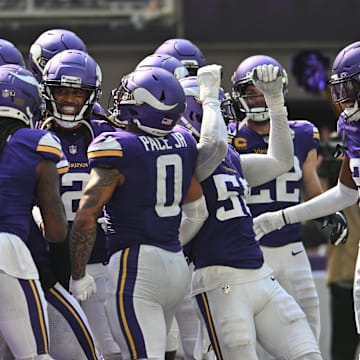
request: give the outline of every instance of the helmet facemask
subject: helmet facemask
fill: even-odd
[[[63,102],[55,99],[54,90],[60,86],[56,85],[54,86],[48,85],[44,87],[45,96],[44,96],[48,113],[53,117],[58,125],[63,128],[73,128],[79,125],[82,120],[88,120],[92,111],[94,104],[98,97],[94,89],[88,89],[85,87],[81,87],[81,89],[86,91],[87,95],[83,104],[81,105],[75,102]],[[78,109],[74,114],[64,114],[61,110],[65,103]],[[68,88],[76,88],[70,86]]]
[[[232,94],[235,104],[240,112],[245,113],[246,117],[250,120],[258,122],[268,121],[270,117],[269,114],[269,110],[264,99],[264,106],[254,106],[250,107],[248,103],[248,98],[263,97],[263,94],[248,94],[246,90],[247,90],[248,86],[254,85],[251,79],[246,79],[238,82],[234,85]]]
[[[343,114],[347,122],[360,121],[360,108],[359,104],[360,90],[360,86],[359,81],[355,80],[355,76],[359,76],[360,72],[350,77],[339,78],[335,75],[332,76],[330,80],[330,86],[332,99],[335,104],[340,104],[343,110]],[[348,106],[351,104],[353,106]]]

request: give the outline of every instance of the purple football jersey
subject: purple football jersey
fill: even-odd
[[[347,122],[343,116],[340,116],[337,123],[338,133],[343,139],[343,144],[346,149],[346,154],[350,161],[350,167],[354,181],[357,185],[359,190],[360,186],[360,122],[358,121]]]
[[[117,189],[105,207],[108,226],[107,234],[111,254],[121,249],[140,244],[147,244],[157,246],[173,252],[181,250],[178,233],[179,226],[181,219],[181,204],[189,188],[194,171],[197,155],[196,143],[190,132],[179,127],[164,137],[156,137],[144,134],[120,130],[110,133],[104,133],[97,137],[89,147],[88,156],[91,167],[104,166],[116,168],[126,177],[123,185]]]
[[[36,130],[25,128],[18,130],[11,136],[6,145],[3,152],[0,156],[0,165],[1,169],[0,176],[0,205],[0,232],[7,232],[18,236],[25,241],[28,237],[32,208],[35,202],[37,179],[36,168],[38,163],[44,159],[50,160],[56,163],[60,160],[62,153],[60,141],[57,137],[44,130]]]
[[[185,246],[185,253],[193,262],[196,269],[214,265],[253,269],[262,267],[263,261],[263,256],[258,243],[255,239],[252,216],[244,198],[248,192],[248,188],[247,183],[243,177],[239,156],[230,144],[226,157],[213,174],[201,183],[206,200],[209,213],[209,217],[194,239]]]
[[[320,137],[318,129],[310,122],[303,120],[289,121],[289,126],[291,130],[294,147],[294,166],[286,173],[269,182],[259,186],[251,188],[250,196],[247,198],[247,202],[254,217],[265,212],[274,211],[294,205],[298,204],[301,200],[302,172],[302,166],[311,150],[319,146]],[[251,153],[266,154],[268,149],[268,135],[260,135],[246,125],[243,125],[232,139],[232,142],[239,154]],[[261,238],[260,244],[265,246],[274,247],[282,246],[300,240],[300,223],[288,225],[279,230],[274,231]],[[230,129],[228,133],[234,134],[234,129]]]
[[[68,171],[60,172],[60,192],[66,213],[66,217],[69,223],[70,229],[76,213],[83,190],[89,179],[90,168],[87,157],[87,149],[92,138],[97,136],[104,131],[114,131],[113,127],[105,121],[93,119],[90,123],[91,130],[85,124],[77,129],[58,131],[57,135],[60,139],[63,151],[68,163]],[[36,224],[32,221],[30,229],[30,236],[28,243],[33,256],[36,262],[48,262],[48,252],[47,245],[38,229]],[[108,250],[104,232],[98,224],[96,242],[90,258],[89,263],[97,263],[106,261],[108,258]]]

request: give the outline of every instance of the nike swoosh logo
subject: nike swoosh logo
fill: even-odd
[[[293,249],[291,253],[293,257],[294,256],[295,256],[303,252],[305,250],[294,251]]]

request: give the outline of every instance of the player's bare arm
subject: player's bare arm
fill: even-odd
[[[346,156],[344,156],[340,170],[339,177],[340,182],[350,188],[357,189],[357,187],[352,176],[350,165],[350,161],[348,157]]]
[[[323,191],[317,172],[316,164],[317,160],[317,150],[314,148],[308,152],[307,158],[303,164],[302,168],[303,176],[303,182],[302,186],[303,194],[306,200],[310,199],[318,195]]]
[[[43,234],[46,239],[51,242],[61,242],[65,240],[68,229],[68,224],[66,219],[64,207],[60,196],[59,187],[59,176],[54,162],[47,160],[42,160],[37,166],[37,176],[38,180],[37,187],[37,202],[40,208],[43,221]]]
[[[192,202],[199,199],[203,194],[203,192],[200,184],[195,176],[193,176],[191,182],[188,192],[184,200],[184,204],[187,203]]]
[[[89,181],[83,193],[74,221],[70,236],[70,251],[72,267],[72,278],[75,280],[82,278],[85,274],[85,268],[90,256],[96,237],[97,219],[101,213],[103,207],[109,199],[117,186],[123,184],[124,178],[117,169],[93,168],[91,171]]]

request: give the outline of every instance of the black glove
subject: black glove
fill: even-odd
[[[343,213],[339,211],[333,214],[317,219],[316,220],[322,222],[322,229],[328,228],[330,226],[331,231],[329,237],[330,243],[335,246],[346,243],[348,236],[349,231],[347,222],[346,218]]]

